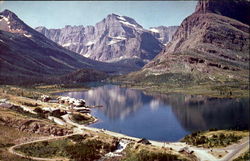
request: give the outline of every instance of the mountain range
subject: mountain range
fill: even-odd
[[[125,16],[121,16],[114,14],[110,14],[105,18],[94,26],[66,26],[61,29],[48,29],[44,27],[37,27],[36,30],[43,34],[48,38],[52,40],[62,46],[70,50],[80,54],[91,59],[100,61],[105,62],[118,62],[121,64],[126,64],[131,67],[133,65],[135,69],[139,69],[143,66],[149,61],[153,59],[162,49],[164,44],[165,44],[171,40],[173,33],[177,30],[177,26],[169,27],[165,27],[163,26],[155,28],[151,28],[150,30],[145,29],[133,19],[129,17]]]
[[[127,66],[126,67],[119,64],[111,63],[106,63],[93,60],[89,59],[71,51],[66,49],[65,48],[50,40],[40,33],[33,29],[27,25],[21,20],[12,12],[8,10],[4,10],[4,11],[0,13],[0,71],[0,82],[4,83],[19,82],[25,81],[45,80],[49,77],[56,77],[57,75],[61,75],[70,73],[80,69],[99,70],[107,73],[128,72],[134,69]]]

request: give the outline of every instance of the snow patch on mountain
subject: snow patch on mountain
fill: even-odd
[[[28,38],[31,38],[32,36],[33,35],[27,34],[24,33],[23,35]]]
[[[115,62],[126,59],[140,59],[140,57],[136,56],[119,56],[121,57],[114,58],[110,60],[106,61],[109,62]]]
[[[7,22],[7,24],[10,24],[10,22],[8,18],[4,16],[1,16],[0,19],[1,17],[0,21],[2,21],[3,20]]]
[[[70,46],[75,43],[64,43],[66,44],[62,44],[61,46],[66,47]]]
[[[127,38],[120,36],[114,37],[110,36],[108,37],[113,39],[106,45],[111,45],[121,42],[122,40],[126,40]]]
[[[110,36],[109,36],[110,38],[122,40],[126,40],[128,38],[121,36],[114,37]]]
[[[121,16],[117,16],[118,19],[123,21],[127,21],[126,20],[125,18]]]
[[[126,21],[118,21],[125,25],[134,27],[135,29],[137,26]]]
[[[154,28],[150,28],[152,29],[148,29],[152,32],[159,33],[159,30],[158,30]]]
[[[121,41],[122,40],[112,40],[106,45],[112,45],[117,43]]]
[[[91,56],[91,53],[89,52],[83,55],[83,56],[88,58],[89,57]]]
[[[96,43],[93,41],[89,41],[84,45],[86,46],[90,46]]]

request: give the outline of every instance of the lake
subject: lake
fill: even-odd
[[[212,98],[201,96],[195,96],[179,94],[148,94],[140,90],[136,90],[127,88],[122,88],[117,85],[103,85],[101,86],[96,86],[87,91],[79,92],[70,92],[56,93],[59,95],[68,96],[79,99],[85,99],[87,105],[101,105],[104,107],[97,108],[93,108],[91,113],[100,120],[98,122],[90,125],[92,127],[101,128],[135,137],[161,141],[177,141],[194,131],[212,129],[210,128],[227,129],[231,128],[236,129],[248,129],[249,125],[249,103],[248,99],[226,99]]]

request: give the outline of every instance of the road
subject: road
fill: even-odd
[[[231,161],[239,156],[243,153],[247,151],[249,148],[249,137],[245,137],[247,138],[243,138],[240,142],[239,144],[235,144],[227,147],[225,148],[224,149],[228,151],[229,151],[231,152],[227,154],[227,155],[220,159],[220,161]]]
[[[60,159],[54,158],[56,159],[49,158],[45,158],[33,157],[29,156],[19,153],[16,151],[14,149],[20,146],[33,143],[44,141],[47,141],[56,139],[60,139],[68,137],[77,134],[76,133],[72,134],[63,136],[53,136],[43,137],[39,139],[31,141],[30,141],[23,143],[18,144],[13,146],[8,149],[9,152],[16,155],[21,157],[28,158],[35,160],[50,161],[56,161],[67,160],[65,159]]]
[[[195,147],[182,142],[161,142],[150,140],[151,144],[158,147],[172,148],[174,150],[178,152],[181,148],[187,147],[189,151],[193,151],[195,156],[201,161],[228,161],[232,160],[241,154],[245,151],[247,151],[245,149],[249,148],[249,137],[244,137],[240,142],[240,143],[229,146],[225,148],[214,148],[213,151],[227,151],[228,153],[224,156],[221,158],[217,158],[213,155],[210,152],[211,149],[201,148]],[[101,129],[90,127],[84,125],[80,125],[74,122],[69,118],[69,114],[67,114],[62,116],[65,122],[71,125],[75,126],[73,134],[64,136],[50,137],[45,138],[16,145],[9,148],[9,152],[10,152],[21,157],[28,157],[19,153],[14,150],[16,147],[21,146],[27,144],[48,140],[65,138],[72,135],[79,134],[83,134],[84,130],[88,130],[96,132],[99,132],[122,139],[122,138],[135,141],[139,141],[141,139],[139,138],[128,136],[123,134]],[[41,158],[35,157],[29,157],[30,158],[36,160],[41,160],[54,161],[63,160],[61,159]]]
[[[244,149],[248,146],[249,148],[249,137],[246,137],[242,139],[240,143],[229,146],[225,148],[215,149],[212,150],[215,151],[229,151],[226,155],[219,159],[212,155],[210,152],[211,149],[202,148],[194,147],[182,142],[171,142],[165,143],[167,142],[161,142],[150,140],[151,144],[158,147],[162,147],[171,148],[176,151],[178,151],[184,147],[188,147],[189,151],[194,151],[194,155],[201,161],[227,161],[231,160],[236,157],[235,156],[243,153],[245,151],[241,151]],[[141,139],[139,138],[133,137],[118,133],[106,130],[102,130],[97,128],[89,127],[75,123],[69,118],[69,114],[67,114],[63,116],[63,118],[67,123],[77,127],[77,128],[79,132],[83,129],[85,129],[97,132],[102,132],[111,136],[113,136],[119,138],[123,138],[131,140],[138,141]]]

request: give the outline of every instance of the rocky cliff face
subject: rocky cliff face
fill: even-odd
[[[204,1],[199,1],[196,7],[196,13],[215,13],[224,16],[232,18],[242,22],[248,25],[250,25],[250,20],[249,1],[247,0],[202,0]]]
[[[155,37],[159,40],[162,44],[167,45],[167,43],[171,41],[174,34],[178,28],[178,26],[168,26],[170,27],[164,26],[160,26],[158,27],[153,27],[149,29],[150,31],[154,36]]]
[[[247,72],[249,68],[249,25],[243,23],[248,15],[237,15],[240,17],[235,17],[233,13],[227,14],[226,10],[233,8],[233,12],[237,13],[241,12],[241,6],[243,5],[249,10],[250,2],[240,1],[235,0],[227,2],[224,9],[224,3],[218,0],[210,0],[208,1],[199,1],[195,12],[184,20],[173,36],[172,40],[160,54],[152,61],[145,66],[143,70],[148,71],[152,74],[175,73],[199,73],[209,79],[214,80],[223,78],[223,80],[231,79],[248,79]],[[233,19],[234,17],[238,19]]]
[[[133,62],[134,65],[141,67],[147,62],[152,59],[161,51],[163,46],[162,43],[166,43],[170,40],[175,29],[175,27],[172,28],[158,27],[159,29],[158,33],[153,32],[145,29],[140,25],[133,19],[125,16],[121,16],[114,14],[110,14],[104,19],[100,22],[93,26],[89,26],[85,27],[81,26],[65,26],[65,28],[59,29],[47,29],[44,27],[37,27],[36,30],[40,32],[50,39],[64,47],[70,50],[78,53],[86,57],[96,60],[106,62],[119,62],[131,65],[131,61],[137,60],[137,62]]]

